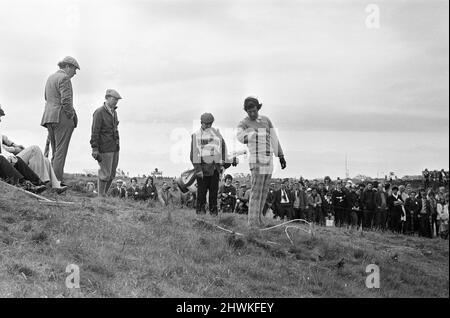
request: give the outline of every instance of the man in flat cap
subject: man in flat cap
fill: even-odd
[[[69,145],[74,128],[76,128],[78,120],[73,104],[73,93],[71,79],[80,68],[78,62],[72,57],[68,56],[58,63],[59,69],[56,73],[52,74],[47,80],[45,88],[45,98],[46,102],[41,124],[48,129],[48,136],[52,149],[52,165],[59,181],[63,181],[64,168]]]
[[[211,215],[218,215],[217,202],[219,180],[222,170],[227,168],[232,164],[228,158],[226,144],[218,129],[212,127],[214,120],[212,113],[203,113],[200,118],[201,126],[191,137],[191,146],[190,159],[196,172],[198,189],[197,192],[197,205],[196,210],[197,214],[205,214],[206,195],[209,190],[209,209]],[[233,165],[238,164],[233,159]]]
[[[248,217],[248,225],[253,226],[258,222],[262,225],[262,218],[261,216],[268,193],[269,184],[273,170],[273,154],[279,158],[282,170],[286,168],[286,163],[281,145],[271,120],[265,116],[259,115],[259,111],[262,106],[256,97],[247,97],[244,102],[244,109],[248,116],[239,123],[237,130],[237,139],[242,143],[248,146],[250,155],[249,162],[251,174],[251,192]]]
[[[92,133],[90,142],[92,149],[92,155],[94,159],[98,161],[100,168],[98,174],[98,193],[99,197],[103,197],[107,194],[112,182],[115,177],[119,159],[119,138],[118,125],[119,123],[116,110],[118,101],[122,98],[116,90],[108,89],[105,95],[105,103],[95,111],[93,115]]]

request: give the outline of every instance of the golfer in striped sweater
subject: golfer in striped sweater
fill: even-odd
[[[249,162],[251,174],[251,191],[248,218],[248,225],[262,225],[262,220],[261,215],[268,193],[269,185],[273,170],[273,154],[279,158],[282,170],[286,168],[286,161],[279,140],[272,123],[268,117],[259,115],[259,111],[262,105],[255,97],[247,97],[244,102],[244,108],[248,116],[241,121],[238,126],[237,135],[238,140],[248,146],[250,155]]]

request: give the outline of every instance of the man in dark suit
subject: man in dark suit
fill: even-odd
[[[78,62],[73,58],[68,56],[58,63],[59,70],[48,78],[45,88],[45,108],[42,119],[41,126],[47,127],[48,135],[52,149],[52,164],[55,174],[59,181],[63,181],[64,168],[69,145],[74,128],[77,126],[78,119],[73,104],[73,95],[71,79],[80,68]]]
[[[112,197],[125,198],[126,198],[127,192],[125,188],[123,188],[123,181],[120,179],[119,178],[116,182],[116,187],[112,189],[111,188],[110,194]]]
[[[390,230],[396,233],[402,233],[402,228],[401,219],[404,212],[404,203],[398,191],[400,189],[396,186],[392,186],[392,194],[388,198],[388,202],[390,221]]]
[[[293,220],[293,208],[294,198],[292,194],[288,189],[288,184],[289,180],[285,179],[282,183],[280,188],[275,194],[275,203],[278,216],[283,220],[285,217],[289,220]]]

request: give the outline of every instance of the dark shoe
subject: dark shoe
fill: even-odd
[[[33,190],[32,188],[32,192],[36,193],[34,194],[39,194],[47,190],[47,187],[44,185],[40,185],[42,186],[35,186]]]
[[[65,191],[69,188],[66,186],[61,186],[60,188],[56,188],[54,189],[57,194],[59,195],[65,192],[67,192]]]

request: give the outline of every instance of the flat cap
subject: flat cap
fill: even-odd
[[[122,98],[118,92],[116,90],[112,89],[107,89],[106,92],[105,97],[111,96],[118,99],[122,99]]]
[[[248,96],[244,101],[244,108],[246,109],[250,107],[255,106],[259,108],[257,109],[261,108],[262,104],[260,103],[256,97]]]
[[[5,116],[5,114],[2,108],[2,106],[0,103],[0,116]]]
[[[214,116],[210,113],[205,113],[201,115],[201,119],[200,117],[202,123],[210,124],[214,122]]]
[[[74,66],[78,69],[80,70],[80,67],[78,63],[75,58],[74,58],[70,56],[66,56],[63,60],[58,63],[58,67],[59,66],[64,63],[66,63]]]

